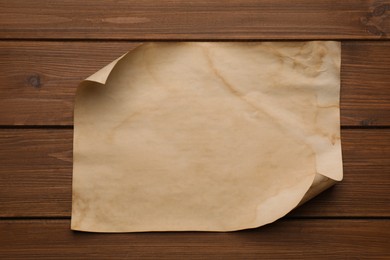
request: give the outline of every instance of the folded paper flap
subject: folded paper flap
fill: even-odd
[[[223,43],[182,42],[178,43],[147,43],[123,55],[86,79],[76,96],[75,109],[72,229],[85,231],[114,232],[185,230],[225,231],[256,227],[269,223],[281,217],[300,204],[313,197],[342,178],[339,108],[339,94],[340,44],[335,42],[314,42]]]
[[[304,196],[298,206],[302,205],[303,204],[313,198],[319,194],[337,183],[338,182],[334,180],[323,175],[317,173],[313,182],[309,189]]]
[[[126,52],[125,54],[121,56],[101,69],[84,80],[95,82],[102,84],[105,84],[107,79],[117,63],[124,57],[128,54]]]

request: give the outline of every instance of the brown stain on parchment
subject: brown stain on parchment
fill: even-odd
[[[272,116],[270,115],[269,115],[264,111],[260,109],[255,105],[251,102],[246,99],[235,87],[226,80],[215,66],[210,56],[208,48],[205,46],[200,46],[208,64],[213,73],[219,81],[223,83],[223,86],[225,86],[227,91],[233,95],[234,96],[240,99],[240,100],[248,105],[257,111],[263,113],[261,114],[266,114],[270,117]]]
[[[294,43],[294,47],[298,48],[297,52],[295,53],[284,54],[272,45],[266,45],[267,50],[269,51],[278,62],[276,63],[279,65],[279,70],[277,70],[273,70],[267,77],[275,88],[279,85],[286,84],[286,81],[293,79],[281,78],[279,72],[281,70],[286,70],[293,72],[292,75],[302,75],[307,78],[307,80],[313,79],[321,74],[324,70],[324,59],[327,54],[327,50],[325,46],[321,43],[317,43],[313,46],[311,42],[305,42],[301,43]],[[294,89],[298,89],[293,83],[290,87]],[[318,49],[312,49],[316,47],[316,45]]]
[[[77,227],[81,226],[81,224],[85,218],[85,217],[87,213],[90,209],[90,201],[88,200],[83,196],[81,196],[73,187],[72,196],[72,210],[73,212],[77,212],[77,217],[73,216],[75,214],[72,214],[72,227],[77,229]]]
[[[276,56],[279,60],[282,65],[286,63],[286,60],[293,60],[292,67],[294,70],[294,65],[305,69],[305,74],[308,74],[312,77],[316,77],[322,72],[321,69],[324,63],[324,59],[327,53],[326,49],[322,44],[319,49],[315,52],[314,56],[311,51],[304,55],[312,59],[310,62],[311,66],[299,61],[299,59],[289,57],[283,54],[275,48],[273,46],[269,46],[269,48]],[[215,66],[213,61],[210,56],[210,52],[207,46],[200,45],[207,62],[213,73],[223,84],[230,93],[244,102],[257,111],[267,116],[273,122],[279,125],[283,129],[287,127],[276,118],[260,107],[250,101],[227,80],[226,79]],[[315,123],[312,129],[312,131],[326,138],[334,145],[340,138],[339,136],[329,134],[325,132],[317,126],[317,121],[319,110],[317,109],[326,108],[339,108],[339,105],[320,106],[316,97],[316,106],[314,114],[314,121]],[[302,55],[304,50],[308,43],[303,43],[300,47],[297,55]],[[278,77],[276,75],[272,78],[276,79]],[[277,81],[273,83],[277,85]],[[291,63],[288,65],[291,66]]]
[[[93,191],[89,191],[88,196],[81,194],[73,188],[72,195],[72,205],[73,209],[71,210],[78,213],[74,217],[72,213],[72,228],[77,229],[82,226],[86,226],[82,223],[88,222],[90,226],[93,230],[93,225],[99,223],[105,224],[110,222],[109,212],[106,211],[101,208],[101,204],[102,198],[99,191],[102,187],[95,187]],[[91,222],[91,218],[93,221]]]
[[[333,144],[331,145],[335,145],[338,140],[340,140],[340,136],[335,135],[337,134],[332,134],[326,133],[323,129],[319,128],[317,123],[318,121],[318,119],[319,109],[334,108],[339,108],[339,105],[335,105],[323,106],[318,105],[318,102],[316,97],[316,105],[317,107],[315,109],[315,117],[314,121],[315,123],[313,127],[313,131],[317,132],[316,133],[325,137]]]
[[[129,115],[123,120],[113,127],[107,135],[107,140],[111,143],[113,142],[114,138],[115,135],[118,130],[125,125],[131,122],[136,117],[141,115],[142,113],[142,111],[138,111],[134,112]]]

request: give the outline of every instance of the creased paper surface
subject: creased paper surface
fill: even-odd
[[[229,231],[257,227],[274,221],[288,213],[299,204],[309,199],[342,178],[339,111],[340,75],[340,44],[336,42],[214,42],[147,43],[126,54],[93,75],[80,85],[76,97],[74,120],[74,157],[73,180],[72,230],[104,232],[176,231],[192,230],[205,231]]]

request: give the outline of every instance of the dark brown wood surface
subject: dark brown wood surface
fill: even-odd
[[[0,29],[0,38],[12,38],[35,39],[39,38],[54,39],[137,39],[162,40],[199,39],[203,40],[234,39],[377,39],[388,38],[390,33],[390,22],[387,18],[390,12],[389,1],[377,0],[346,0],[342,1],[332,0],[319,0],[315,1],[303,0],[292,1],[288,0],[231,0],[227,1],[213,0],[161,0],[157,1],[145,0],[120,1],[116,0],[96,0],[88,2],[73,0],[54,1],[48,0],[27,1],[23,0],[1,0],[0,5],[2,9],[0,20],[3,25]]]
[[[45,0],[0,0],[0,259],[124,259],[228,259],[390,259],[390,0],[349,0],[345,1],[327,0],[310,1],[266,0],[182,0],[136,0],[57,1]],[[253,230],[223,233],[201,232],[114,234],[98,234],[70,231],[72,155],[73,115],[73,100],[77,86],[80,81],[125,52],[148,40],[319,40],[342,40],[341,110],[344,180],[275,223]]]
[[[236,232],[221,233],[215,232],[170,232],[111,234],[104,234],[73,232],[69,229],[70,225],[70,220],[5,220],[0,223],[1,236],[0,241],[2,248],[0,252],[0,258],[5,259],[9,257],[23,259],[29,258],[36,259],[150,259],[306,259],[388,259],[388,238],[390,234],[390,220],[386,219],[376,220],[307,219],[280,220],[273,224],[261,228]]]

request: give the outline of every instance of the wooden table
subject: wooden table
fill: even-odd
[[[215,258],[252,259],[333,258],[390,258],[390,26],[390,1],[360,1],[301,0],[261,1],[247,0],[145,1],[96,0],[92,1],[0,0],[0,254],[0,259],[27,258],[38,259],[143,258],[158,259]],[[253,230],[225,233],[184,232],[171,233],[101,234],[74,232],[70,230],[72,164],[73,101],[77,85],[81,80],[141,42],[157,40],[313,40],[318,39],[342,40],[341,105],[342,139],[345,180],[275,223]]]

